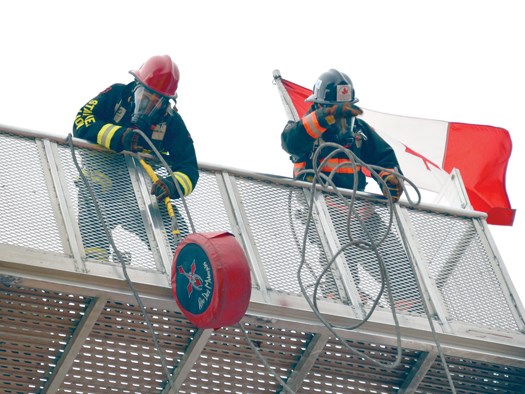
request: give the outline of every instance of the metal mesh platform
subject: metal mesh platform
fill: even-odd
[[[12,152],[0,158],[0,216],[0,359],[0,392],[5,393],[350,393],[452,393],[448,373],[457,393],[523,393],[525,385],[525,315],[482,216],[477,212],[424,205],[417,207],[397,203],[393,213],[385,203],[364,193],[357,195],[356,210],[363,222],[348,221],[348,205],[330,192],[310,190],[306,183],[201,164],[201,178],[195,191],[187,200],[190,216],[180,200],[175,203],[185,233],[227,231],[235,236],[246,254],[252,274],[252,294],[248,310],[238,325],[203,330],[193,326],[179,309],[173,297],[170,278],[175,241],[168,230],[171,223],[164,208],[148,195],[150,182],[133,159],[95,149],[84,142],[76,140],[76,157],[83,163],[94,163],[100,172],[89,175],[102,201],[118,194],[118,202],[103,204],[104,217],[116,240],[118,249],[130,253],[125,265],[152,325],[148,325],[112,250],[100,233],[100,223],[94,220],[82,191],[70,147],[63,141],[54,141],[22,131],[7,129],[0,133],[0,146]],[[377,250],[348,246],[352,240],[383,239]],[[315,293],[320,313],[332,325],[324,326],[307,301]],[[107,250],[107,255],[89,255],[89,247]],[[364,325],[356,327],[370,311],[376,299],[376,308]],[[378,254],[383,261],[387,277],[379,270]],[[386,279],[390,292],[379,293]]]

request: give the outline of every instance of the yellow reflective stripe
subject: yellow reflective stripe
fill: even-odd
[[[112,124],[105,124],[101,129],[97,135],[97,143],[111,150],[110,146],[111,140],[117,130],[121,128],[121,126],[119,126]]]
[[[176,179],[183,188],[184,193],[184,197],[190,194],[193,190],[193,185],[191,181],[187,175],[181,172],[174,172],[174,175]]]
[[[316,112],[313,112],[308,115],[302,118],[302,123],[305,128],[307,132],[312,138],[316,139],[320,137],[326,130],[326,128],[322,127],[319,123],[318,119],[317,118]]]

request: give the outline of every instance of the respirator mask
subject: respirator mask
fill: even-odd
[[[133,92],[134,108],[131,121],[134,126],[143,131],[147,131],[154,124],[158,123],[166,111],[169,105],[169,98],[153,91],[140,84],[139,83]]]

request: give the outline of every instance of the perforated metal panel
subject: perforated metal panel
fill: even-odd
[[[362,391],[366,392],[391,393],[398,391],[409,373],[411,367],[417,362],[418,352],[405,349],[402,354],[403,362],[393,369],[392,366],[396,360],[397,352],[396,348],[375,343],[368,343],[349,341],[344,345],[338,341],[329,341],[326,345],[316,364],[306,380],[301,390],[305,392],[330,392],[345,393]],[[372,358],[376,363],[365,359],[358,354]],[[355,352],[351,351],[350,346]]]
[[[273,393],[279,390],[280,386],[267,368],[256,355],[249,345],[248,340],[253,341],[261,355],[281,378],[286,379],[299,359],[310,336],[306,333],[299,333],[283,329],[278,329],[265,325],[249,323],[243,323],[247,336],[238,328],[234,327],[225,328],[214,332],[193,368],[192,372],[179,392],[184,393],[214,393],[220,386],[220,392],[231,393]]]
[[[127,164],[124,156],[111,153],[96,152],[85,149],[76,149],[75,154],[85,177],[86,183],[79,173],[72,158],[72,153],[68,146],[60,147],[61,166],[66,176],[70,201],[75,210],[82,239],[84,250],[88,258],[108,262],[120,263],[106,232],[109,231],[117,248],[126,258],[126,263],[133,267],[154,270],[159,269],[151,252],[151,242],[145,227],[144,208],[139,206],[139,202],[132,186]],[[102,221],[99,216],[98,209],[102,215]],[[94,201],[91,192],[95,195]]]
[[[3,393],[39,393],[46,381],[46,376],[52,373],[59,357],[71,340],[75,330],[83,315],[90,300],[78,295],[60,293],[42,289],[19,287],[13,277],[11,284],[5,284],[7,278],[4,277],[0,286],[0,330],[1,334],[0,359],[0,369],[2,373],[0,388]]]
[[[353,211],[350,216],[349,210],[351,206],[350,198],[342,199],[338,196],[325,194],[325,202],[339,242],[339,249],[342,249],[350,275],[359,291],[361,299],[365,305],[371,305],[381,290],[381,285],[385,284],[379,307],[390,308],[389,292],[391,293],[394,304],[399,311],[414,313],[424,313],[412,264],[408,257],[402,240],[398,232],[394,213],[388,210],[386,206],[364,200],[354,200]]]
[[[516,330],[517,326],[513,318],[494,270],[472,221],[464,218],[443,215],[439,216],[421,211],[410,210],[410,218],[416,230],[416,236],[427,263],[427,272],[434,281],[444,301],[451,320],[467,322],[489,327],[495,327]]]
[[[108,301],[99,316],[63,383],[61,392],[93,392],[144,393],[161,391],[165,384],[166,378],[158,353],[146,324],[137,306],[127,303]],[[171,372],[180,359],[193,336],[195,329],[180,313],[164,309],[148,308],[147,312],[158,337],[161,351]]]
[[[90,330],[79,338],[80,324],[94,298],[66,293],[26,287],[3,280],[0,290],[0,328],[2,335],[0,350],[0,390],[4,393],[40,393],[53,375],[61,357],[68,357],[67,348],[73,341],[83,339],[83,344],[67,369],[58,393],[156,393],[166,388],[164,372],[150,334],[138,307],[128,302],[106,301]],[[346,393],[355,391],[370,393],[393,393],[402,388],[424,354],[421,350],[404,347],[400,364],[394,368],[389,367],[396,359],[397,347],[379,342],[347,339],[345,347],[339,340],[329,339],[319,352],[308,353],[307,349],[323,331],[319,326],[301,324],[295,328],[281,322],[267,322],[247,316],[241,321],[247,336],[237,327],[227,327],[213,331],[178,389],[180,393],[272,393],[280,391],[280,386],[267,366],[271,367],[282,379],[292,382],[289,378],[305,357],[314,363],[299,386],[298,393]],[[491,392],[520,393],[525,384],[525,368],[498,365],[492,362],[450,356],[446,359],[458,393],[482,393]],[[171,373],[182,366],[192,341],[196,341],[196,330],[181,313],[170,309],[147,306],[147,311],[159,340],[160,348]],[[416,392],[420,393],[451,392],[440,360],[436,358]],[[253,350],[248,341],[252,342],[265,361],[266,366]],[[384,367],[363,358],[360,354],[385,365]],[[351,331],[343,336],[352,336]]]
[[[333,277],[329,273],[321,278],[320,276],[327,264],[327,258],[319,237],[315,218],[311,219],[308,230],[305,237],[306,226],[308,219],[308,203],[302,190],[283,187],[242,179],[236,179],[237,185],[242,202],[243,209],[248,219],[249,225],[268,278],[268,288],[273,290],[297,294],[301,294],[297,273],[300,267],[303,286],[308,295],[312,296],[316,282],[320,279],[320,285],[319,298],[335,298],[338,294]],[[304,263],[302,252],[305,248]]]
[[[186,223],[187,223],[188,231],[192,231],[190,224],[190,217],[196,232],[210,232],[227,231],[232,232],[225,205],[225,199],[221,190],[222,184],[219,184],[219,180],[222,179],[220,174],[209,171],[201,171],[199,177],[198,186],[191,195],[186,198],[188,209],[190,215],[189,217],[181,200],[175,200],[174,204]]]
[[[50,251],[60,253],[64,252],[57,226],[50,195],[45,179],[44,170],[41,160],[37,143],[34,139],[10,136],[0,133],[0,147],[3,156],[10,156],[13,160],[2,160],[0,167],[0,221],[0,243],[14,244],[43,251]]]
[[[466,358],[454,357],[446,357],[446,361],[449,369],[453,377],[455,389],[457,393],[468,394],[503,393],[522,393],[525,388],[525,370],[522,368],[518,368],[506,366],[500,366],[485,362]],[[445,392],[449,392],[449,385],[444,373],[442,362],[436,361],[418,388],[417,393],[424,393]]]

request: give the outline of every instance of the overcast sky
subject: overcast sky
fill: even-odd
[[[521,0],[364,1],[343,0],[181,1],[92,0],[88,2],[19,0],[0,3],[2,47],[0,105],[0,124],[63,136],[70,132],[77,109],[107,86],[116,82],[128,83],[133,79],[128,70],[137,68],[152,55],[169,54],[178,64],[181,73],[178,108],[193,137],[200,162],[280,175],[291,176],[291,165],[280,145],[280,135],[287,118],[272,77],[272,70],[279,69],[284,78],[310,88],[319,75],[331,67],[349,73],[363,108],[400,115],[503,127],[509,130],[514,143],[507,173],[507,188],[510,200],[517,212],[514,227],[490,226],[491,233],[523,303],[525,299],[525,263],[520,245],[525,235],[522,163],[525,157],[524,115],[525,87],[523,48],[525,30]]]

